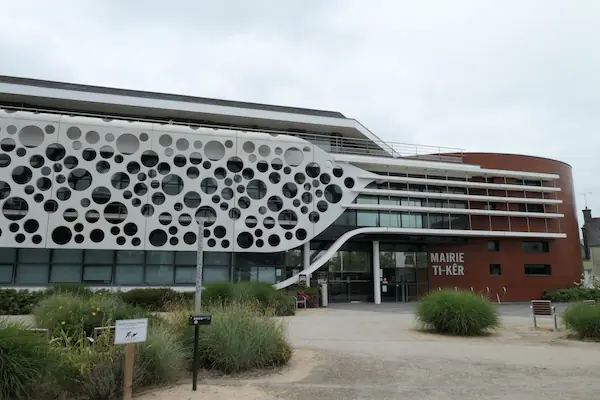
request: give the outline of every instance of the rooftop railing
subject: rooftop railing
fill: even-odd
[[[261,129],[248,127],[232,126],[218,124],[196,123],[189,121],[182,121],[110,115],[99,113],[54,109],[46,109],[27,107],[20,107],[4,105],[0,105],[0,109],[15,111],[23,111],[35,113],[42,113],[99,118],[106,120],[120,120],[182,126],[214,128],[243,131],[260,132],[275,135],[289,135],[304,139],[320,147],[327,152],[337,154],[345,154],[378,157],[407,158],[443,162],[463,162],[463,149],[402,143],[395,143],[363,138],[353,138],[334,133],[330,135],[323,134],[277,130]]]

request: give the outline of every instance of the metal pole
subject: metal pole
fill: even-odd
[[[193,385],[192,390],[195,391],[197,390],[197,380],[199,364],[199,353],[198,349],[199,333],[199,325],[195,325],[194,328],[194,336],[193,359]]]
[[[201,300],[202,284],[203,262],[204,225],[204,218],[198,218],[198,230],[197,249],[196,272],[195,304],[195,313],[199,314],[201,310]]]

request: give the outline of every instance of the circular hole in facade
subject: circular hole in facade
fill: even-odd
[[[132,205],[135,207],[137,207],[141,205],[141,200],[137,198],[134,198],[132,201]]]
[[[117,237],[116,241],[117,245],[120,245],[121,246],[125,244],[126,242],[126,241],[125,237],[121,236],[118,236],[120,237]]]
[[[180,240],[176,237],[172,237],[169,239],[169,243],[173,246],[177,245],[179,241]],[[209,245],[210,248],[210,243],[208,243]]]
[[[263,222],[264,227],[268,229],[272,229],[275,225],[275,219],[271,217],[266,217]]]
[[[255,151],[255,145],[254,143],[250,141],[246,141],[243,145],[243,150],[247,153],[251,153]]]
[[[94,223],[98,221],[100,217],[100,213],[98,211],[94,210],[90,210],[86,212],[85,217],[86,221],[90,223]]]
[[[346,177],[344,181],[344,185],[348,188],[353,188],[355,183],[353,179],[349,177]]]
[[[325,201],[322,200],[317,203],[317,207],[318,211],[323,212],[327,211],[328,205],[329,204]]]
[[[14,125],[9,125],[7,128],[7,133],[12,135],[16,133],[17,131],[17,127]],[[7,112],[9,111],[4,111]],[[10,111],[13,112],[15,111]]]
[[[112,147],[107,145],[103,146],[102,146],[99,151],[101,157],[107,159],[111,158],[114,154],[114,151]]]
[[[141,212],[144,217],[151,217],[154,213],[154,208],[153,206],[149,204],[142,205]]]
[[[201,197],[200,194],[194,191],[190,191],[184,195],[184,197],[183,201],[186,206],[190,208],[196,208],[200,205],[201,201]]]
[[[226,236],[226,228],[222,226],[216,226],[213,231],[215,236],[216,237],[220,239],[221,239]]]
[[[30,165],[34,168],[39,168],[43,166],[44,162],[45,162],[43,157],[39,155],[33,155],[30,159]]]
[[[151,201],[156,205],[161,205],[165,203],[166,199],[165,195],[163,193],[157,192],[152,195]]]
[[[82,158],[87,161],[93,161],[96,157],[97,154],[95,150],[90,148],[87,148],[82,151]]]
[[[65,182],[66,180],[65,176],[61,174],[62,175],[57,175],[55,179],[56,179],[57,183],[61,184]]]
[[[309,220],[311,223],[315,223],[318,222],[320,217],[319,216],[318,212],[314,211],[311,211],[309,215]]]
[[[9,152],[15,149],[16,147],[16,141],[11,138],[4,138],[0,143],[0,148],[2,151]]]
[[[123,233],[128,236],[132,236],[136,234],[138,230],[137,225],[136,225],[133,223],[128,223],[124,225],[123,229]]]
[[[51,213],[55,212],[58,208],[58,203],[54,200],[47,200],[44,204],[44,209],[46,212]]]
[[[299,207],[301,204],[301,203],[299,199],[295,199],[293,200],[293,204],[295,207]]]
[[[192,218],[190,214],[184,213],[180,215],[178,219],[179,224],[183,226],[187,226],[191,224],[192,220]]]
[[[33,233],[37,231],[39,227],[39,223],[38,221],[34,219],[26,220],[23,226],[24,230],[28,233]]]
[[[246,249],[250,248],[253,244],[254,238],[253,240],[253,236],[249,233],[247,232],[243,232],[238,235],[237,239],[237,243],[240,248]]]
[[[172,145],[173,141],[171,137],[171,136],[164,134],[159,137],[159,144],[164,147],[168,147]]]
[[[5,167],[11,164],[11,159],[9,155],[5,154],[0,154],[0,167]]]
[[[294,228],[295,228],[298,223],[298,219],[296,213],[292,210],[287,209],[280,212],[278,219],[279,224],[283,229],[290,230]]]
[[[72,193],[71,193],[70,189],[64,187],[60,187],[56,192],[56,196],[58,200],[64,201],[68,200],[71,196]]]
[[[15,241],[18,243],[23,243],[25,240],[26,239],[24,234],[20,233],[22,234],[17,234],[15,237]]]
[[[330,175],[325,173],[321,175],[320,178],[321,183],[323,183],[325,185],[329,183],[330,183],[331,179]]]
[[[22,166],[18,166],[13,169],[12,174],[13,181],[19,184],[25,184],[29,182],[32,178],[32,172],[30,168]]]
[[[72,140],[78,140],[81,136],[82,133],[81,130],[77,127],[72,126],[74,127],[69,127],[67,130],[67,137]]]
[[[111,197],[111,193],[109,189],[103,186],[99,186],[95,188],[94,188],[91,196],[93,201],[98,204],[105,204],[109,202]]]
[[[217,216],[216,212],[212,207],[208,206],[201,206],[196,212],[195,217],[196,221],[203,219],[204,221],[204,226],[207,227],[211,226],[217,220]]]
[[[1,181],[0,182],[0,200],[8,198],[11,192],[11,188],[9,184],[7,182]],[[38,179],[38,183],[40,179],[48,179],[46,178],[41,178]],[[48,181],[50,181],[49,178]]]
[[[88,198],[85,198],[81,199],[80,203],[82,207],[88,207],[91,203],[89,199]]]
[[[238,199],[238,204],[241,209],[247,209],[250,205],[251,201],[248,197],[244,196],[242,196],[242,197]]]
[[[284,161],[289,165],[294,167],[299,165],[303,163],[304,157],[304,153],[299,149],[295,147],[291,147],[286,150],[284,156]]]
[[[258,151],[260,156],[264,157],[268,157],[270,154],[270,148],[266,145],[261,145]]]
[[[198,178],[200,174],[198,168],[194,167],[189,167],[186,172],[187,177],[190,179],[194,179]]]
[[[312,162],[308,164],[305,169],[306,173],[309,177],[314,178],[318,177],[320,173],[320,169],[319,165],[313,162]]]
[[[280,147],[276,147],[274,152],[275,152],[276,155],[281,155],[283,151]]]
[[[276,212],[280,211],[283,207],[283,202],[281,198],[277,196],[272,196],[268,199],[267,204],[269,210]]]
[[[20,130],[19,135],[19,140],[25,147],[29,148],[33,148],[37,147],[43,143],[45,136],[44,132],[39,126],[29,125],[31,126],[26,126]]]
[[[245,168],[244,170],[243,168],[242,174],[243,178],[249,180],[253,178],[254,176],[254,172],[253,170],[249,168]]]
[[[171,169],[169,164],[165,163],[166,162],[162,162],[157,165],[157,170],[159,174],[165,175],[169,173]]]
[[[188,244],[189,245],[194,244],[196,241],[196,234],[192,232],[186,232],[183,237],[184,243]]]
[[[70,241],[72,237],[72,233],[70,229],[64,226],[60,226],[56,228],[52,232],[51,236],[52,240],[57,244],[62,245],[66,244]]]
[[[336,204],[340,202],[343,196],[343,191],[338,185],[332,184],[328,186],[327,186],[324,191],[324,195],[326,200],[333,204]]]
[[[271,164],[272,168],[276,170],[280,170],[283,166],[283,162],[280,159],[276,158],[272,160]]]
[[[230,244],[229,240],[222,240],[221,243],[221,247],[225,248],[229,248]]]
[[[181,138],[176,141],[176,148],[181,151],[184,151],[188,149],[189,147],[189,143],[186,139],[182,138]]]
[[[183,180],[179,176],[174,174],[171,174],[164,177],[161,184],[162,189],[165,194],[175,196],[173,195],[177,195],[183,191],[184,185]]]
[[[67,208],[63,213],[63,218],[68,222],[74,222],[78,217],[78,211],[73,208]]]
[[[95,229],[90,232],[90,240],[95,243],[99,243],[103,241],[105,236],[103,231],[99,229]]]
[[[200,185],[203,192],[207,194],[211,194],[217,191],[218,186],[217,182],[214,178],[208,177],[202,180]]]
[[[115,138],[114,135],[115,134],[109,133],[108,132],[105,136],[105,140],[108,142],[113,142]]]
[[[339,178],[343,176],[343,169],[340,167],[334,167],[332,172],[335,177]]]
[[[142,164],[147,167],[151,168],[157,165],[159,160],[159,156],[156,152],[149,150],[145,150],[142,154],[140,158]]]
[[[127,174],[122,172],[118,172],[118,173],[113,174],[111,178],[111,183],[114,188],[120,190],[124,189],[128,186],[130,182],[130,178]]]
[[[217,179],[223,179],[226,177],[227,173],[227,172],[224,168],[220,167],[219,167],[215,169],[214,174]]]
[[[77,232],[82,232],[84,229],[84,225],[82,223],[78,223],[74,225],[74,230]]]
[[[97,172],[101,173],[105,173],[109,171],[110,169],[110,164],[106,161],[100,161],[96,164],[96,168]]]
[[[306,204],[308,204],[312,202],[312,194],[308,192],[304,192],[301,197],[302,201]]]
[[[26,187],[25,185],[24,191],[26,194],[31,195],[34,191],[35,190],[33,186],[29,185],[27,185]]]
[[[258,222],[256,217],[254,216],[247,216],[245,220],[245,225],[250,228],[254,228],[257,224]]]
[[[145,195],[146,194],[148,190],[147,186],[143,183],[139,183],[135,184],[133,189],[135,194],[139,196]]]
[[[181,155],[178,155],[174,157],[173,162],[175,166],[179,167],[183,167],[186,163],[186,159],[185,157]]]
[[[192,163],[194,165],[199,165],[202,161],[202,157],[200,153],[194,152],[190,155],[190,163]]]
[[[318,189],[320,190],[316,190],[315,195],[317,197],[322,197],[323,193],[322,190]]]
[[[195,141],[193,146],[194,146],[195,149],[201,149],[202,147],[202,142],[197,140],[198,141]]]
[[[160,229],[156,229],[151,232],[149,236],[149,240],[150,244],[156,247],[160,247],[166,244],[167,240],[167,233]]]
[[[119,202],[111,202],[105,207],[104,212],[104,217],[106,221],[112,224],[118,224],[126,220],[128,213],[128,211],[125,205]]]
[[[220,202],[220,197],[217,195],[213,195],[211,201],[212,199],[212,202],[216,204]]]
[[[141,245],[141,239],[140,239],[136,237],[132,239],[131,242],[133,246],[137,246],[136,247]]]
[[[304,174],[302,173],[296,173],[294,176],[294,181],[298,184],[302,185],[305,182],[306,178]]]
[[[250,181],[247,186],[246,192],[251,199],[259,200],[265,197],[267,193],[267,187],[265,183],[260,180],[256,179]]]
[[[67,156],[64,160],[63,162],[65,167],[68,169],[72,169],[76,167],[78,165],[78,161],[76,157],[72,156]]]
[[[279,236],[275,235],[270,235],[268,239],[269,246],[276,247],[280,244],[280,240]]]
[[[241,215],[241,214],[240,210],[236,208],[232,208],[229,212],[228,214],[230,219],[235,220],[239,219]]]
[[[91,144],[95,144],[99,142],[100,140],[100,136],[98,132],[94,131],[88,131],[85,136],[85,140],[89,143]]]
[[[160,224],[164,225],[168,225],[171,224],[172,220],[172,218],[171,214],[167,212],[164,212],[160,214],[158,219],[159,219]]]
[[[174,210],[177,211],[181,211],[183,208],[183,204],[179,202],[178,202],[174,204]]]
[[[88,171],[84,169],[79,168],[70,172],[67,181],[70,187],[74,190],[78,191],[82,191],[87,189],[91,186],[92,182],[92,175]]]
[[[42,243],[42,237],[39,235],[34,235],[32,238],[32,242],[37,245]],[[1,230],[0,232],[1,234]]]
[[[256,166],[258,171],[263,172],[263,173],[268,171],[269,166],[267,162],[263,161],[259,161]]]
[[[237,157],[232,157],[227,160],[227,169],[232,172],[236,173],[240,172],[243,168],[243,162],[241,158]]]
[[[202,164],[203,166],[203,168],[207,169],[207,170],[211,168],[211,163],[207,161],[206,161]]]
[[[123,197],[126,199],[131,199],[132,195],[133,195],[131,191],[127,190],[123,192]]]
[[[226,140],[225,145],[226,148],[232,148],[233,146],[233,142],[230,140]]]
[[[263,233],[264,232],[260,229],[257,229],[255,232],[255,236],[258,237],[262,237]]]
[[[18,231],[19,229],[19,225],[16,223],[12,223],[11,225],[10,223],[9,230],[14,233]]]
[[[225,148],[223,144],[217,141],[212,140],[208,142],[204,147],[204,153],[209,160],[216,161],[220,160],[224,157],[225,153]]]
[[[136,174],[140,172],[141,168],[140,164],[134,161],[132,161],[127,164],[127,171],[132,174]]]
[[[290,232],[286,232],[285,235],[284,234],[286,240],[291,240],[293,238],[293,234]]]
[[[291,198],[295,197],[298,191],[297,187],[294,183],[288,182],[289,183],[284,184],[282,188],[282,192],[285,197],[290,198]]]
[[[271,172],[269,176],[269,181],[274,184],[276,184],[280,182],[281,178],[280,174],[276,172]]]
[[[221,197],[225,200],[229,200],[233,198],[233,190],[230,188],[224,188],[221,192]]]
[[[149,138],[149,135],[146,133],[144,132],[140,134],[140,139],[142,142],[146,142]]]

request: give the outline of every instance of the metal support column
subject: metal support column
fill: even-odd
[[[381,273],[380,266],[380,250],[379,241],[373,241],[373,270],[374,292],[374,304],[381,304],[381,276],[380,271]]]

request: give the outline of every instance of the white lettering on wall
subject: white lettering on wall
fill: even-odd
[[[464,266],[461,264],[464,263],[464,253],[460,252],[461,253],[430,253],[430,260],[432,264],[432,268],[434,276],[464,276]]]

